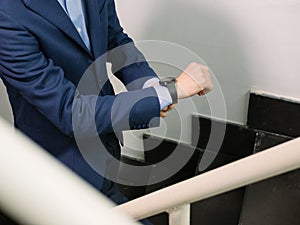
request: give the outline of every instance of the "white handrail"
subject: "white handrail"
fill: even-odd
[[[111,210],[115,206],[97,191],[67,169],[48,154],[30,141],[18,132],[13,132],[10,126],[0,118],[0,200],[0,205],[1,209],[22,224],[49,225],[100,225],[123,224],[130,225],[139,224]]]
[[[163,212],[167,212],[173,209],[176,210],[176,206],[180,206],[185,205],[211,197],[231,190],[263,180],[295,169],[300,168],[300,138],[299,138],[271,148],[262,152],[253,155],[195,177],[169,187],[160,190],[116,207],[115,211],[120,212],[124,212],[137,220],[149,217]]]

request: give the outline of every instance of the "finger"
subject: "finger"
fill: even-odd
[[[206,93],[207,93],[213,89],[213,85],[214,84],[210,83],[208,88],[207,89],[206,91],[205,89]]]
[[[166,107],[161,110],[161,111],[166,112],[168,111],[169,107]]]
[[[175,106],[175,104],[173,104],[169,105],[169,106],[162,109],[161,111],[163,112],[167,112],[172,110]]]
[[[168,115],[167,114],[166,112],[162,112],[161,110],[160,115],[160,117],[164,118]]]
[[[168,111],[172,110],[175,106],[175,104],[171,104],[171,106],[170,104],[168,108],[169,110]]]
[[[207,73],[209,73],[209,67],[205,66],[202,66],[201,70],[202,68],[202,72]]]
[[[201,96],[205,95],[206,94],[205,90],[200,90],[202,91],[198,92],[198,95]]]
[[[206,88],[202,91],[200,92],[202,92],[201,95],[205,95],[209,93],[213,88],[213,87],[212,83],[208,88]]]

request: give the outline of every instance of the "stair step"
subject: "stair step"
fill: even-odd
[[[247,123],[247,126],[251,128],[270,132],[293,137],[296,137],[300,136],[300,102],[298,101],[276,96],[273,96],[269,94],[251,92],[250,94]]]
[[[296,225],[300,224],[300,218],[299,214],[300,210],[300,169],[251,185],[247,187],[243,208],[240,220],[240,225]],[[265,162],[269,164],[273,162]]]

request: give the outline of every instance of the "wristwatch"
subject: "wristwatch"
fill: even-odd
[[[172,99],[172,103],[175,104],[178,102],[178,97],[176,88],[175,84],[176,78],[172,77],[166,77],[161,79],[160,78],[159,84],[162,86],[167,87],[169,92]]]

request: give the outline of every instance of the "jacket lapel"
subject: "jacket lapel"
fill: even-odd
[[[88,50],[80,36],[76,30],[72,22],[60,5],[57,0],[45,0],[47,1],[39,0],[23,0],[26,6],[44,18],[57,27],[68,36],[72,39],[80,46],[90,55],[91,55],[90,51]]]
[[[102,53],[103,55],[103,48],[102,50],[101,40],[100,40],[102,36],[100,26],[101,28],[101,23],[99,15],[101,8],[102,10],[105,4],[106,4],[106,0],[97,0],[99,1],[93,0],[85,0],[86,12],[87,10],[86,16],[88,27],[89,34],[91,45],[92,50],[95,58],[98,58]],[[106,50],[105,48],[104,51]]]

